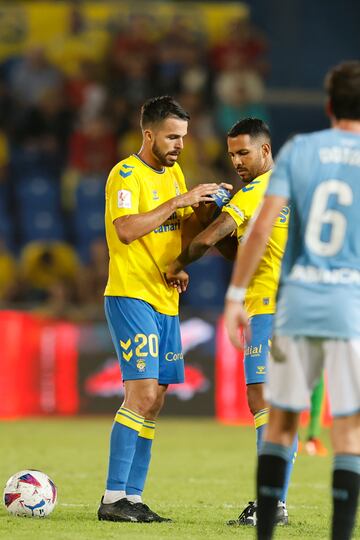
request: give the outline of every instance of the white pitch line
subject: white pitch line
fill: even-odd
[[[91,505],[85,504],[81,504],[65,503],[60,503],[60,506],[71,507],[88,507]]]

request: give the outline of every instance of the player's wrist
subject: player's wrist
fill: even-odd
[[[178,209],[183,207],[182,201],[182,197],[181,194],[176,196],[172,199],[173,211],[174,209],[174,211]]]
[[[246,292],[246,288],[242,287],[238,287],[234,285],[230,285],[227,290],[225,298],[227,300],[243,303],[245,298]]]

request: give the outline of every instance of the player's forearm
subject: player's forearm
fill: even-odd
[[[146,235],[153,231],[161,225],[175,212],[178,207],[176,197],[160,205],[153,210],[143,213],[126,215],[115,220],[114,224],[119,238],[123,243],[128,244]]]
[[[235,230],[236,225],[232,217],[228,213],[223,213],[204,230],[197,235],[180,255],[175,262],[172,268],[174,272],[182,270],[187,265],[199,259],[207,252],[209,248],[214,246]]]
[[[236,255],[237,254],[238,242],[237,238],[233,237],[227,237],[222,240],[216,243],[216,248],[220,253],[223,257],[231,261],[235,261]]]
[[[203,229],[209,225],[213,221],[218,210],[218,206],[214,203],[210,203],[206,204],[202,204],[193,207],[194,213],[196,214],[197,218]]]
[[[181,270],[186,266],[202,257],[208,250],[211,246],[205,243],[198,240],[193,240],[183,251],[173,263],[173,271],[177,272]]]

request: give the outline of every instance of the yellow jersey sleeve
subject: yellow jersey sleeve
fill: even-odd
[[[109,211],[112,221],[125,215],[134,214],[139,213],[139,206],[140,186],[136,171],[134,171],[134,167],[122,162],[113,168],[109,176],[106,188],[106,199],[109,207]]]
[[[266,173],[258,177],[238,191],[232,198],[229,203],[222,208],[222,211],[228,213],[234,220],[237,226],[237,235],[239,239],[247,227],[249,222],[254,215],[260,204],[261,203],[269,181],[270,173]]]

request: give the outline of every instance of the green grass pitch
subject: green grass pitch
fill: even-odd
[[[47,473],[58,486],[58,504],[51,516],[44,519],[10,517],[2,504],[0,511],[0,540],[59,540],[180,539],[184,539],[255,538],[253,528],[230,528],[225,525],[226,520],[236,517],[247,502],[254,497],[254,433],[251,427],[224,426],[208,419],[161,419],[158,424],[151,469],[145,492],[145,501],[157,512],[175,519],[173,524],[129,524],[102,522],[97,521],[96,513],[106,474],[108,441],[112,418],[96,417],[81,419],[23,420],[0,423],[1,455],[0,482],[4,485],[9,476],[24,468],[37,468]],[[296,463],[288,500],[291,525],[277,530],[276,539],[304,538],[320,540],[328,538],[328,527],[331,508],[329,490],[331,458],[311,457],[300,455]],[[329,447],[328,433],[324,432],[324,439]],[[353,537],[360,538],[359,525]]]

